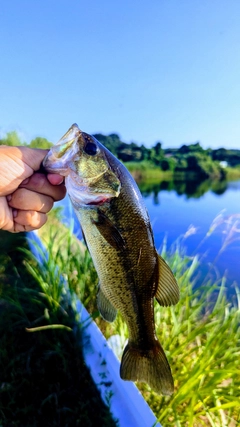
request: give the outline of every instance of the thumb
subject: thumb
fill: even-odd
[[[18,148],[21,152],[21,159],[27,169],[30,168],[32,169],[30,175],[35,171],[39,170],[42,162],[44,158],[47,154],[49,150],[38,149],[26,147],[15,147]]]
[[[5,195],[9,194],[15,190],[20,185],[22,181],[29,177],[36,171],[40,169],[41,163],[48,151],[49,150],[34,149],[27,147],[18,147],[0,146],[0,160],[1,170],[0,191],[0,195]]]

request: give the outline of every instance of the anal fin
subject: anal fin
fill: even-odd
[[[159,274],[157,292],[156,290],[155,297],[156,299],[161,306],[166,306],[175,305],[179,300],[180,294],[178,285],[176,280],[170,268],[163,258],[158,254],[158,270]]]
[[[98,309],[103,319],[109,322],[113,322],[115,319],[117,314],[117,310],[115,309],[111,303],[107,298],[103,292],[100,286],[99,286],[98,290],[97,299],[97,303]]]

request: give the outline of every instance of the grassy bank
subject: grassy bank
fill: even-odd
[[[171,397],[164,397],[156,394],[145,384],[138,385],[146,400],[164,427],[177,426],[181,427],[190,426],[237,427],[240,422],[240,372],[239,368],[240,350],[240,298],[238,290],[231,302],[227,300],[224,278],[217,283],[210,283],[207,278],[200,288],[195,289],[193,277],[198,268],[202,268],[198,263],[198,258],[188,259],[178,247],[173,253],[167,253],[163,250],[162,254],[168,261],[176,275],[181,291],[181,300],[176,307],[162,308],[156,303],[155,310],[155,319],[157,327],[157,334],[164,347],[168,356],[175,380],[175,394]],[[79,254],[73,251],[64,262],[66,278],[82,300],[90,312],[96,314],[96,289],[98,280],[89,255],[86,251],[84,258],[80,247]],[[106,323],[98,316],[95,320],[105,335],[107,339],[115,335],[120,344],[117,349],[120,356],[127,338],[127,328],[120,315],[113,324]],[[61,241],[56,245],[61,248]],[[66,270],[66,265],[71,267]]]
[[[27,248],[24,234],[14,235],[0,231],[1,250],[0,255],[0,427],[16,426],[21,427],[65,427],[106,425],[112,427],[117,425],[111,415],[110,409],[103,402],[83,358],[81,344],[81,326],[78,322],[72,304],[74,296],[63,279],[67,277],[70,285],[74,288],[75,266],[78,262],[74,258],[74,250],[79,251],[78,258],[86,276],[87,262],[79,244],[68,238],[69,234],[62,230],[57,237],[49,234],[49,256],[40,268]],[[57,245],[64,235],[66,240],[61,245],[65,250],[58,250]],[[69,261],[69,269],[64,277],[59,276],[66,270],[65,263]]]
[[[199,289],[195,289],[193,276],[199,266],[197,257],[189,260],[178,247],[174,252],[162,254],[168,261],[176,275],[181,291],[181,299],[177,307],[162,308],[155,304],[155,319],[158,337],[166,352],[170,363],[175,381],[175,393],[170,398],[156,395],[146,384],[138,384],[143,395],[164,427],[199,427],[237,427],[240,422],[240,372],[239,368],[240,352],[240,297],[238,291],[232,301],[227,301],[224,285],[224,279],[214,284],[206,280]],[[54,218],[40,231],[51,255],[44,271],[36,266],[27,272],[39,283],[57,284],[52,290],[46,286],[48,305],[44,306],[45,297],[34,296],[29,307],[31,314],[26,314],[26,308],[21,303],[21,315],[17,317],[17,324],[20,329],[26,326],[41,325],[40,317],[45,316],[43,322],[50,322],[46,317],[48,312],[52,317],[51,291],[57,292],[59,279],[56,275],[55,265],[57,265],[74,298],[75,293],[80,297],[104,333],[107,339],[115,335],[119,343],[118,352],[120,354],[127,338],[127,329],[119,314],[113,324],[106,323],[98,315],[96,305],[96,291],[98,279],[89,255],[66,228],[59,226],[58,219]],[[53,330],[48,340],[44,352],[56,355],[63,367],[65,363],[75,364],[75,355],[62,348],[65,333],[69,338],[69,331],[57,331],[56,347],[52,349]],[[26,369],[21,377],[23,383],[30,373],[28,360],[32,358],[32,344],[24,348]],[[21,341],[18,340],[10,356],[6,354],[5,363],[11,366],[11,361],[21,353]],[[61,323],[72,328],[70,320],[55,310],[61,318],[53,318],[50,323]],[[47,389],[43,406],[56,401],[55,392]],[[42,359],[42,370],[46,362],[46,355]],[[17,385],[16,381],[12,385],[11,392]],[[61,372],[55,381],[60,381]],[[11,382],[4,380],[8,387]],[[36,333],[27,336],[37,337]],[[47,344],[51,349],[47,352]],[[2,352],[7,347],[2,346]],[[92,411],[89,406],[86,411]]]
[[[206,282],[198,289],[194,288],[193,274],[198,266],[197,256],[191,261],[176,251],[173,255],[164,254],[176,275],[181,291],[181,298],[177,307],[161,308],[156,302],[155,307],[155,319],[157,335],[165,350],[168,357],[175,381],[175,393],[170,397],[159,396],[155,393],[145,384],[137,384],[146,400],[163,426],[182,427],[188,426],[237,427],[240,422],[240,371],[239,367],[240,351],[240,293],[236,291],[235,303],[227,300],[224,285],[224,280],[214,284]],[[127,331],[120,315],[118,317],[113,325],[108,325],[104,331],[106,337],[116,336],[119,344],[118,351],[120,356],[127,338]]]
[[[240,167],[237,167],[233,168],[227,167],[226,170],[226,178],[229,180],[236,180],[240,179]]]
[[[152,163],[147,161],[141,162],[129,162],[125,163],[125,165],[131,173],[135,180],[138,182],[144,181],[149,183],[150,182],[171,181],[175,180],[176,181],[200,180],[204,181],[196,172],[187,170],[185,171],[178,171],[170,170],[164,171]],[[234,168],[228,167],[224,169],[226,174],[225,180],[229,181],[234,180],[240,179],[240,168],[236,167]],[[210,180],[213,182],[219,182],[221,181],[220,177],[214,177]]]
[[[162,171],[161,169],[150,162],[146,161],[142,162],[129,162],[125,163],[125,165],[132,175],[137,182],[142,181],[143,181],[152,182],[150,181],[158,182],[162,180],[171,180],[173,177],[173,172],[171,171]]]

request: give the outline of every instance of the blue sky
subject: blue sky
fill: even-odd
[[[73,122],[77,122],[80,128],[89,133],[100,132],[106,134],[117,132],[125,142],[133,141],[151,146],[160,140],[165,148],[198,141],[205,147],[219,147],[240,148],[240,0],[75,0],[2,0],[0,7],[0,135],[16,128],[27,142],[36,136],[44,136],[54,143],[63,135]]]

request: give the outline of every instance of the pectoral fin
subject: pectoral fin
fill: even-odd
[[[175,305],[179,300],[180,294],[178,285],[176,280],[169,266],[159,254],[158,257],[158,265],[159,277],[157,290],[155,296],[158,302],[162,306],[166,306]]]
[[[106,297],[102,290],[100,286],[99,286],[98,290],[97,299],[97,303],[98,309],[101,315],[104,319],[105,320],[109,322],[113,322],[115,320],[117,313],[117,311]]]
[[[85,245],[89,252],[89,250],[88,245],[86,240],[84,232],[81,226],[81,231],[83,240]]]
[[[98,220],[93,222],[97,228],[100,233],[109,244],[117,250],[124,250],[125,248],[125,242],[119,230],[104,213],[99,209],[98,212]]]

